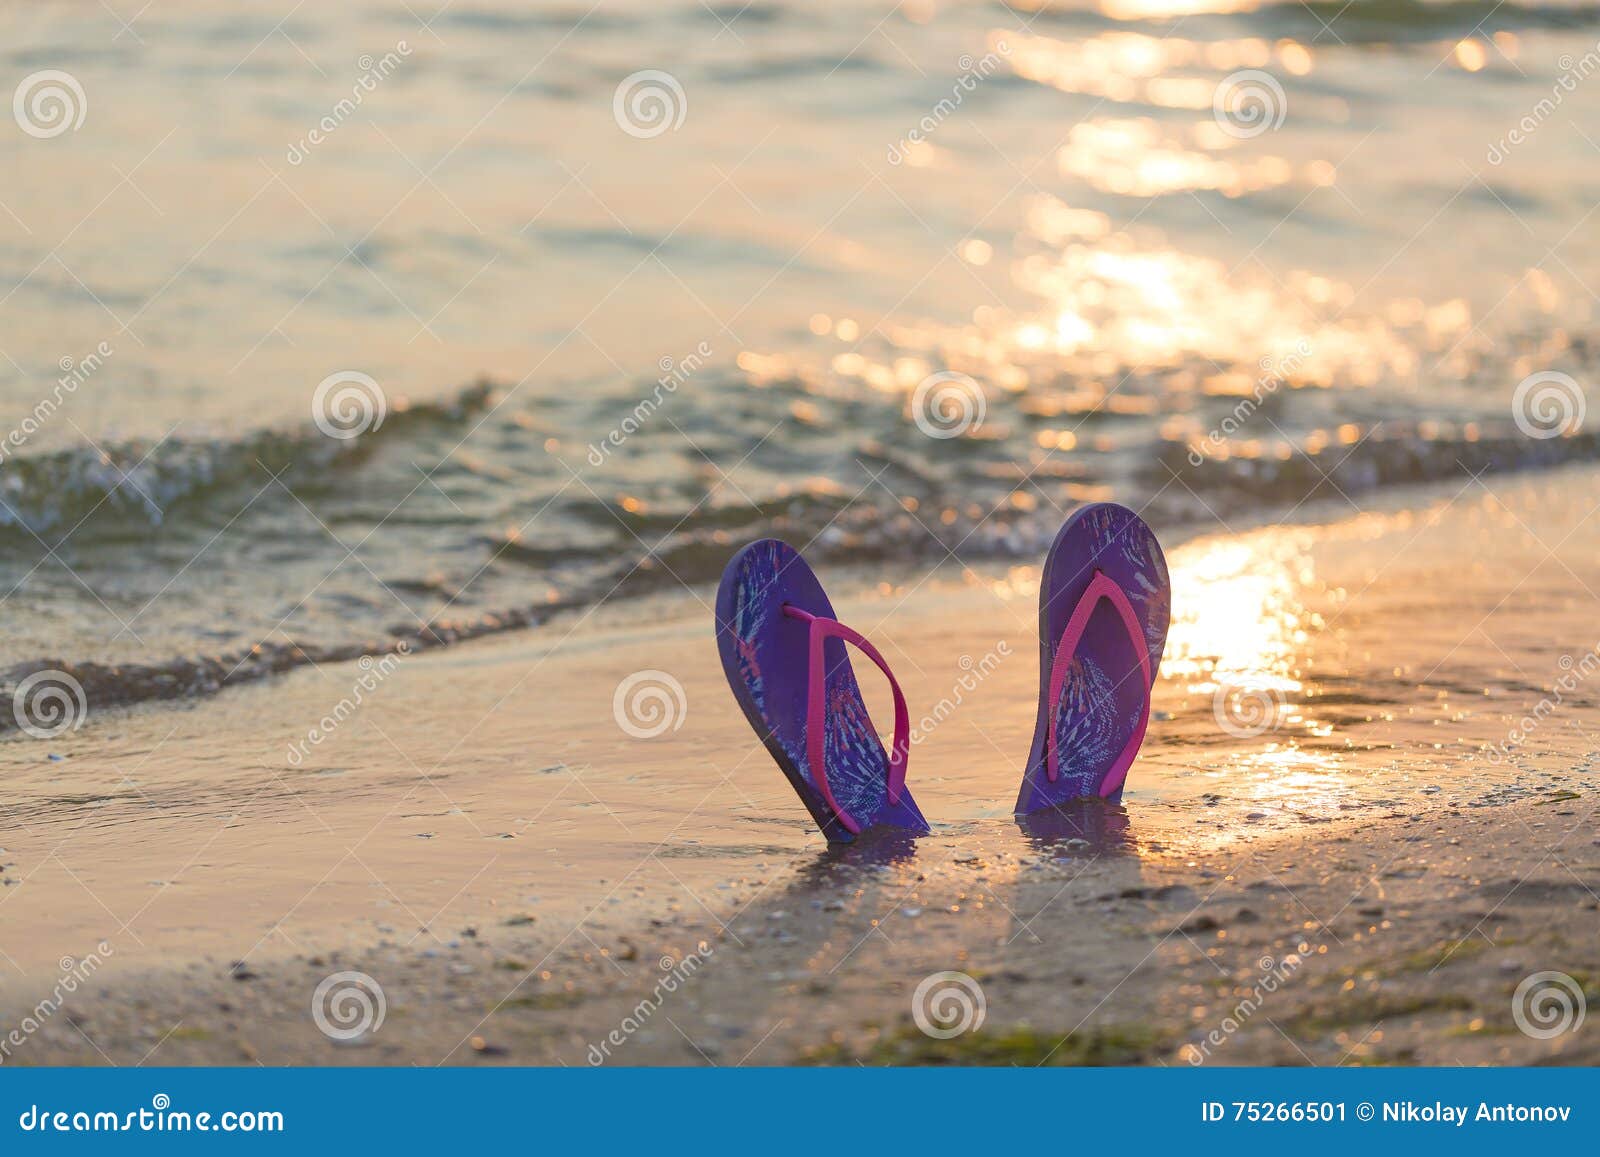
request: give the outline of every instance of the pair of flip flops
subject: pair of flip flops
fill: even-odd
[[[725,672],[745,715],[830,842],[849,842],[877,827],[926,832],[929,827],[905,783],[910,741],[909,710],[888,663],[868,639],[839,621],[817,577],[793,547],[774,538],[744,546],[729,562],[720,584],[716,609],[718,644]],[[1076,510],[1059,531],[1047,556],[1040,586],[1041,689],[1037,724],[1015,810],[1027,815],[1092,795],[1117,800],[1149,723],[1150,697],[1170,618],[1170,590],[1164,557],[1152,531],[1134,512],[1114,503],[1095,503]],[[894,701],[894,731],[888,751],[872,725],[846,649],[847,642],[867,657],[886,676]]]

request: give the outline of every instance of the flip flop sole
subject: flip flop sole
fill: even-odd
[[[837,618],[819,580],[795,549],[780,540],[765,538],[740,549],[725,568],[716,599],[716,634],[722,665],[735,697],[749,722],[830,843],[848,843],[860,838],[841,824],[813,780],[807,756],[808,659],[809,633],[806,623],[783,614],[784,603],[826,619]],[[843,641],[829,638],[824,645],[827,702],[825,746],[829,784],[840,805],[861,825],[863,835],[880,824],[921,833],[930,830],[909,791],[902,790],[897,805],[887,801],[888,757],[868,715]]]
[[[1041,684],[1036,728],[1016,808],[1020,815],[1102,793],[1108,776],[1140,722],[1162,653],[1170,617],[1170,585],[1164,557],[1153,532],[1135,512],[1114,503],[1093,503],[1074,512],[1061,528],[1048,553],[1041,578],[1040,601]],[[1063,686],[1059,706],[1050,702],[1050,679],[1056,646],[1097,571],[1114,581],[1126,595],[1143,633],[1152,684],[1144,682],[1133,640],[1111,603],[1101,600],[1090,615]],[[1046,769],[1046,744],[1050,725],[1056,726],[1059,777],[1051,783]],[[1120,781],[1104,794],[1114,800],[1121,797]]]

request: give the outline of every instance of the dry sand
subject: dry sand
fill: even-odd
[[[1558,971],[1593,1000],[1600,985],[1600,847],[1595,843],[1598,601],[1588,585],[1600,538],[1596,471],[1569,470],[1395,496],[1383,509],[1297,511],[1295,524],[1169,536],[1176,610],[1149,736],[1122,808],[1089,807],[1049,832],[1009,816],[1034,717],[1036,567],[945,567],[933,575],[825,575],[843,616],[881,644],[917,715],[941,716],[913,751],[909,781],[936,831],[918,843],[828,851],[733,704],[715,657],[704,592],[602,608],[523,635],[405,658],[388,674],[331,666],[189,705],[93,714],[84,729],[56,740],[7,743],[0,911],[0,1063],[720,1063],[963,1061],[1002,1063],[1443,1063],[1600,1061],[1593,1025],[1541,1039],[1516,1028],[1512,993],[1529,974]],[[349,1042],[330,1041],[311,1015],[318,982],[339,971],[365,972],[383,992],[383,1023]],[[666,671],[684,688],[676,729],[637,739],[617,724],[612,695],[630,673]],[[982,1027],[940,1040],[914,1025],[917,985],[936,972],[959,972]],[[1267,709],[1260,729],[1218,726],[1217,684],[1241,685]],[[294,765],[286,753],[366,677],[361,706]],[[1535,724],[1506,757],[1486,755],[1526,715]]]

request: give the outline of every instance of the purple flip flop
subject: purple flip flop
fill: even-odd
[[[1057,534],[1044,564],[1040,591],[1041,692],[1036,729],[1015,811],[1019,816],[1089,796],[1117,800],[1144,736],[1150,709],[1150,697],[1170,619],[1170,585],[1164,557],[1152,530],[1132,511],[1115,503],[1094,503],[1074,511]]]
[[[880,653],[861,635],[839,622],[817,577],[794,548],[779,540],[764,539],[744,547],[727,563],[716,598],[717,641],[726,676],[745,715],[830,842],[848,843],[877,826],[925,834],[929,827],[904,784],[909,745],[909,715],[902,692]],[[872,726],[844,645],[853,644],[884,673],[893,692],[896,718],[892,749],[887,753]]]

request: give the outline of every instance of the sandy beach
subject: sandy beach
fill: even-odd
[[[879,642],[904,685],[918,730],[908,778],[935,830],[919,842],[829,850],[736,709],[716,661],[705,589],[558,616],[540,628],[380,663],[315,666],[203,700],[104,711],[58,739],[4,746],[6,836],[0,856],[0,1027],[32,1025],[0,1055],[5,1064],[638,1064],[917,1063],[1362,1064],[1597,1063],[1594,1034],[1519,1032],[1513,996],[1527,976],[1556,971],[1600,995],[1600,840],[1595,829],[1598,605],[1589,578],[1599,541],[1600,471],[1578,467],[1379,494],[1361,513],[1341,502],[1298,508],[1285,524],[1160,526],[1173,577],[1174,617],[1146,744],[1121,807],[1094,805],[1050,825],[1020,825],[1009,815],[1036,705],[1036,565],[824,567],[840,615]],[[328,1030],[328,977],[364,973],[368,1015]],[[952,982],[958,1033],[929,1035],[917,1022]],[[652,714],[617,693],[640,671],[669,691]]]

